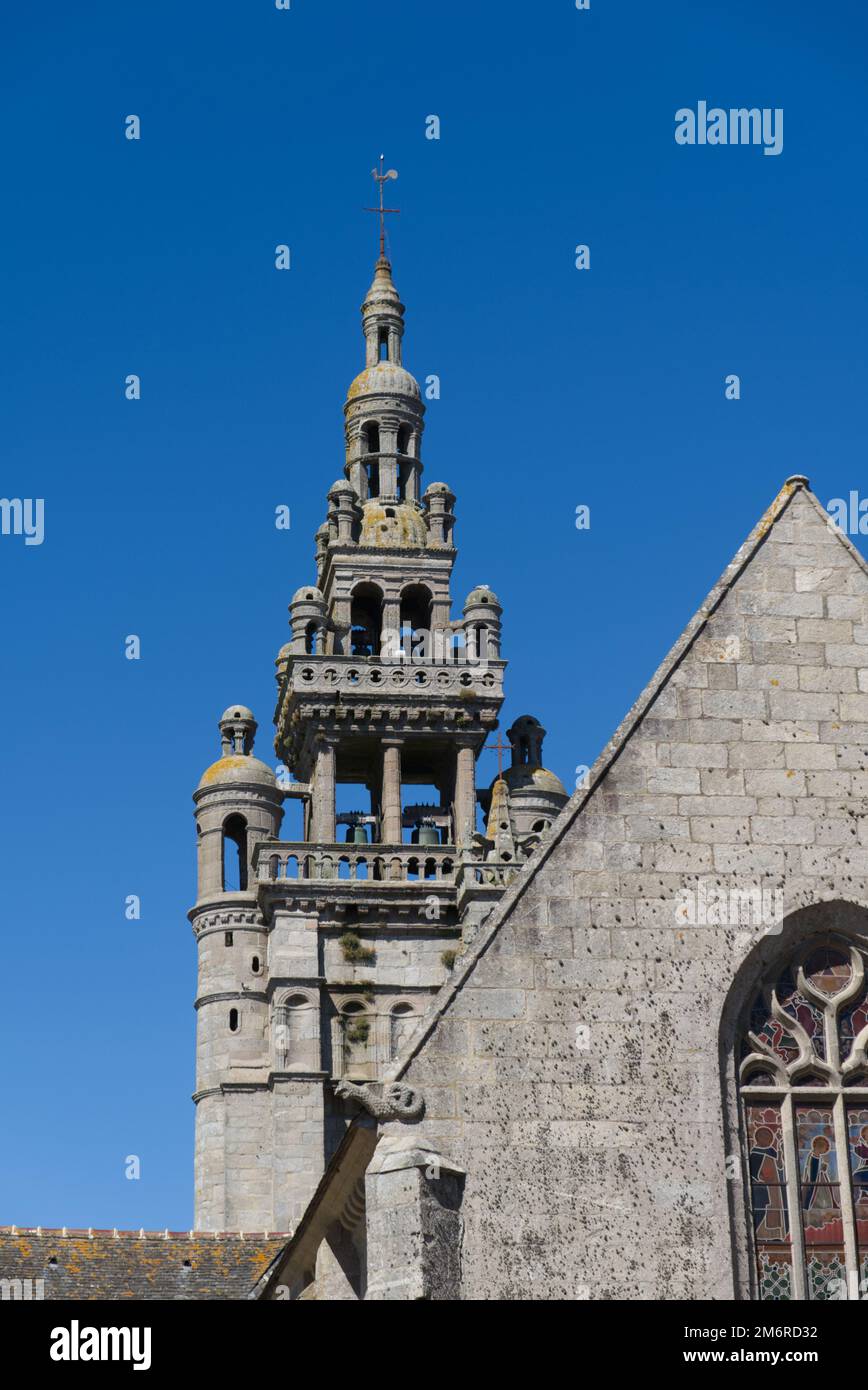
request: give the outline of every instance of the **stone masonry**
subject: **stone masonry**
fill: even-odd
[[[845,536],[834,530],[804,478],[792,478],[773,502],[557,821],[544,845],[506,892],[384,1081],[407,1085],[425,1101],[423,1119],[379,1121],[377,1147],[357,1151],[367,1170],[366,1266],[376,1283],[357,1282],[354,1296],[486,1299],[757,1298],[746,1182],[747,1158],[737,1093],[738,1047],[751,1001],[768,970],[814,939],[862,951],[868,946],[868,567]],[[424,1269],[423,1253],[436,1234],[417,1192],[445,1171],[463,1174],[459,1213],[448,1229],[454,1246],[438,1276]],[[316,1268],[310,1252],[329,1233],[329,1173],[284,1260],[280,1278],[316,1297]],[[755,889],[781,910],[765,921],[738,906],[733,918],[696,907],[716,891],[728,902],[756,904]],[[852,1098],[868,1101],[868,1070],[854,1072]],[[393,1211],[381,1173],[395,1167]],[[341,1155],[342,1181],[352,1174],[352,1151]],[[383,1163],[390,1146],[409,1156]]]
[[[194,796],[198,839],[198,897],[190,916],[198,946],[196,1125],[196,1227],[202,1230],[290,1229],[303,1214],[354,1113],[340,1082],[377,1083],[394,1060],[447,978],[457,951],[469,943],[523,863],[535,854],[568,795],[541,762],[544,729],[532,716],[521,716],[509,731],[512,763],[490,788],[476,789],[476,759],[498,722],[506,663],[501,656],[501,604],[487,585],[470,590],[459,618],[451,617],[455,496],[443,482],[422,487],[424,410],[419,384],[401,363],[405,313],[383,254],[361,310],[366,364],[346,393],[344,475],[327,490],[327,518],[316,534],[316,579],[296,591],[289,605],[291,635],[277,656],[276,771],[252,754],[257,722],[247,706],[229,706],[220,721],[221,757],[205,771]],[[278,839],[286,807],[300,811],[301,831],[295,840]],[[340,808],[340,790],[352,785],[353,809]],[[485,830],[478,829],[478,805],[489,816]]]

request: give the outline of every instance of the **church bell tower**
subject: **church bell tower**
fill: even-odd
[[[197,1224],[204,1229],[291,1229],[306,1206],[356,1107],[339,1084],[375,1085],[413,1030],[459,954],[517,871],[523,856],[521,836],[478,829],[477,757],[496,726],[502,701],[501,604],[485,584],[471,590],[460,618],[452,618],[455,496],[445,483],[423,481],[424,406],[418,382],[403,365],[404,311],[386,254],[381,220],[380,254],[361,310],[365,365],[348,389],[344,410],[344,473],[328,488],[326,519],[316,534],[316,579],[296,591],[289,606],[291,637],[277,655],[276,776],[263,766],[211,772],[221,796],[198,794],[203,834],[242,843],[243,887],[206,872],[192,917],[200,952],[197,1142]],[[279,841],[280,804],[297,803],[298,839]],[[253,715],[245,710],[230,732],[243,757]],[[234,967],[220,944],[237,932],[248,942]],[[508,816],[508,784],[498,781],[497,808]],[[252,979],[247,956],[260,967]]]

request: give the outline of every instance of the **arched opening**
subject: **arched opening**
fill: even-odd
[[[239,814],[233,814],[227,818],[223,825],[223,864],[222,885],[223,891],[246,891],[248,884],[247,827],[246,819]]]
[[[232,1007],[229,1012],[229,1030],[233,1033],[237,1032],[239,1028],[239,1009]]]
[[[468,656],[469,661],[486,662],[490,654],[490,631],[487,625],[481,624],[473,628],[473,635]]]
[[[840,1300],[865,1295],[868,1273],[868,951],[863,930],[854,938],[836,930],[836,917],[853,914],[849,904],[818,904],[792,915],[783,928],[790,945],[774,955],[763,980],[746,999],[735,1026],[734,1047],[740,1125],[745,1155],[745,1209],[749,1211],[753,1296],[760,1300]],[[800,934],[792,928],[796,921],[830,922],[830,929]]]
[[[291,994],[275,1009],[275,1048],[279,1063],[284,1068],[301,1064],[313,1064],[314,1058],[307,1044],[315,1040],[314,1023],[309,1027],[307,1023],[310,1006],[309,998],[300,994]]]
[[[415,584],[407,587],[401,594],[400,613],[401,644],[406,658],[411,657],[414,643],[418,646],[430,641],[432,598],[430,591],[425,585]]]
[[[366,1013],[365,1005],[357,1001],[351,1001],[344,1005],[340,1013],[339,1022],[343,1037],[344,1073],[362,1077],[366,1076],[370,1059],[371,1021]]]
[[[399,1003],[392,1009],[389,1021],[390,1027],[389,1038],[390,1060],[394,1060],[405,1041],[413,1030],[415,1023],[415,1015],[410,1005],[406,1003]]]
[[[380,652],[383,600],[383,594],[377,586],[369,583],[362,583],[353,591],[351,606],[351,654],[356,657],[378,656]]]
[[[389,360],[389,340],[388,329],[385,327],[380,327],[378,334],[378,361],[384,362]]]
[[[367,491],[370,498],[378,498],[380,491],[379,468],[380,438],[379,425],[375,422],[370,422],[363,426],[362,437],[363,460],[367,479]]]
[[[305,654],[321,654],[322,649],[321,634],[321,630],[319,625],[316,621],[312,620],[306,625],[305,632]]]

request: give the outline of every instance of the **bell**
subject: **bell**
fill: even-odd
[[[356,824],[353,828],[352,843],[359,845],[364,845],[368,844],[367,827],[363,824]]]
[[[438,830],[434,825],[423,825],[419,826],[418,844],[421,846],[436,846],[440,843]]]

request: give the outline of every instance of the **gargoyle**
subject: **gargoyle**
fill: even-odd
[[[341,1080],[335,1087],[335,1094],[343,1099],[351,1099],[356,1101],[369,1113],[381,1121],[397,1119],[408,1121],[418,1119],[424,1111],[424,1101],[419,1092],[410,1087],[397,1083],[390,1083],[380,1095],[370,1086],[359,1086],[349,1081]]]

